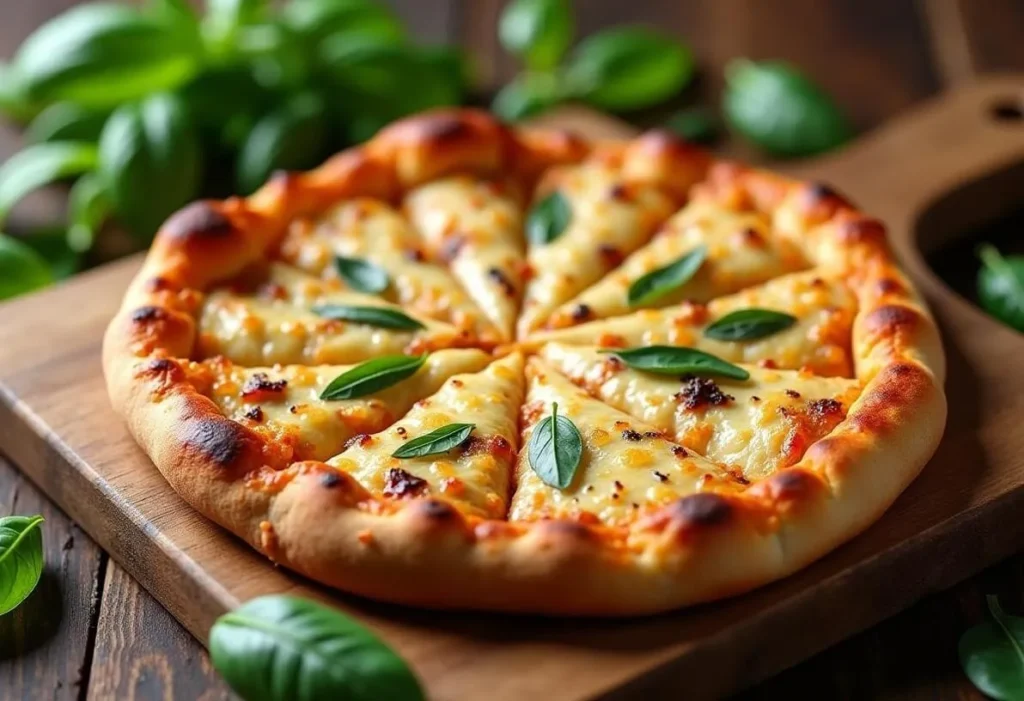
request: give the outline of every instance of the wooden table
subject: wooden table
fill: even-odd
[[[734,56],[785,58],[800,64],[838,99],[860,130],[867,130],[921,99],[987,71],[1024,70],[1024,4],[1017,0],[736,0],[577,0],[580,29],[585,33],[614,22],[643,21],[674,29],[691,43],[703,67],[700,81],[684,98],[689,102],[711,99],[721,90],[721,65]],[[16,613],[0,618],[0,699],[57,698],[218,699],[232,696],[210,667],[205,651],[141,587],[17,472],[17,468],[0,456],[0,513],[44,514],[46,567],[40,586]],[[909,610],[746,693],[748,699],[768,699],[787,694],[825,698],[981,698],[962,675],[955,656],[959,633],[983,617],[983,594],[998,593],[1011,612],[1024,609],[1024,556],[1017,556],[950,590],[929,596]],[[515,72],[515,64],[496,46],[494,26],[502,2],[495,0],[391,0],[418,34],[433,40],[461,42],[475,52],[484,84],[494,86]],[[42,0],[32,3],[7,2],[0,30],[0,57],[8,57],[20,41],[44,19],[73,3],[69,0]],[[11,228],[53,212],[54,199],[43,196],[28,202]],[[17,130],[0,128],[0,160],[18,146]],[[742,146],[728,142],[723,148],[729,153],[746,153]]]

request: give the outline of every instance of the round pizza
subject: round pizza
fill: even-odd
[[[797,182],[731,162],[718,161],[667,133],[654,130],[629,141],[591,142],[566,133],[512,128],[477,110],[445,110],[402,120],[310,172],[279,174],[251,197],[193,203],[166,221],[104,340],[104,367],[111,400],[144,450],[183,500],[281,565],[348,592],[411,605],[576,615],[626,615],[660,611],[743,592],[791,573],[840,545],[879,518],[935,451],[945,422],[944,358],[936,326],[888,247],[885,227],[822,184]]]

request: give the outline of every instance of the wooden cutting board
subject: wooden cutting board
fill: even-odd
[[[925,105],[830,158],[802,167],[801,175],[827,181],[891,225],[894,243],[909,272],[926,293],[942,326],[949,360],[950,417],[946,434],[935,458],[880,522],[855,540],[787,580],[732,600],[681,612],[627,621],[577,620],[427,612],[371,603],[331,592],[274,567],[243,544],[195,514],[164,482],[109,408],[100,371],[100,337],[139,261],[133,258],[87,273],[57,288],[0,307],[0,448],[202,641],[216,616],[258,594],[285,592],[326,600],[364,620],[412,664],[434,699],[547,699],[713,697],[750,685],[902,609],[930,591],[947,587],[1024,546],[1024,356],[1024,336],[993,322],[945,287],[927,268],[915,242],[929,246],[968,231],[1024,201],[1024,120],[996,120],[993,115],[1013,116],[1006,105],[1024,105],[1024,76],[991,79]],[[548,119],[599,136],[623,134],[623,125],[586,111],[568,110]]]

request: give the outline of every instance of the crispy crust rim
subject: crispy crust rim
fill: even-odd
[[[429,112],[392,125],[364,146],[345,151],[308,173],[278,175],[252,197],[192,203],[166,221],[104,338],[104,370],[112,403],[167,481],[193,507],[281,564],[332,586],[372,598],[426,607],[610,616],[652,613],[740,593],[795,572],[857,534],[877,519],[916,476],[937,448],[945,423],[944,354],[934,321],[892,259],[883,224],[867,217],[826,186],[798,182],[730,163],[712,163],[706,154],[664,133],[651,132],[625,143],[589,143],[563,132],[514,132],[478,110]],[[820,264],[841,268],[860,302],[851,340],[857,375],[866,385],[842,424],[809,448],[802,460],[739,494],[696,493],[682,498],[623,529],[560,521],[516,522],[483,520],[462,514],[444,501],[426,498],[398,502],[377,500],[351,477],[319,462],[284,464],[264,438],[228,418],[187,382],[179,359],[189,357],[195,345],[199,291],[230,277],[270,253],[291,218],[323,210],[338,199],[364,195],[393,201],[405,188],[453,172],[510,173],[532,183],[546,168],[587,156],[614,159],[631,177],[649,180],[682,200],[692,184],[737,194],[773,216],[776,226],[801,238]]]

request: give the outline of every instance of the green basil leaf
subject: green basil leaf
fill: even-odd
[[[0,111],[12,119],[21,122],[27,121],[34,118],[41,108],[27,97],[24,81],[15,69],[7,63],[0,61]]]
[[[312,93],[303,93],[293,98],[281,107],[258,121],[242,145],[238,158],[237,171],[238,188],[245,194],[249,194],[262,185],[275,170],[298,170],[310,168],[321,160],[327,137],[328,126],[322,100]]]
[[[51,105],[37,115],[26,129],[25,138],[28,143],[41,143],[63,141],[74,141],[96,143],[109,115],[105,112],[83,108],[75,104],[67,102],[59,102]]]
[[[677,94],[694,76],[694,59],[689,49],[678,41],[654,30],[641,27],[620,27],[603,31],[592,35],[579,44],[567,65],[565,78],[573,94],[600,108],[617,111],[641,109],[661,103]]]
[[[672,115],[665,123],[665,127],[686,141],[693,143],[709,145],[715,143],[720,135],[720,131],[718,121],[713,112],[709,109],[701,107],[696,107],[679,111]]]
[[[977,287],[979,299],[983,308],[994,317],[1019,331],[1024,332],[1024,255],[1004,257],[992,245],[984,245],[978,251],[983,264],[978,275]]]
[[[173,89],[183,84],[199,70],[201,53],[194,40],[155,17],[144,14],[129,6],[112,3],[92,3],[75,7],[43,25],[23,43],[15,58],[15,66],[24,80],[27,94],[31,99],[48,102],[66,100],[90,107],[112,108],[123,102],[139,99],[152,92]]]
[[[392,453],[392,457],[404,459],[422,457],[444,453],[460,445],[467,440],[474,429],[476,425],[468,423],[452,423],[434,430],[429,433],[411,440],[400,447]]]
[[[15,238],[0,234],[0,300],[27,293],[46,286],[53,282],[53,274],[45,259],[30,247]]]
[[[755,62],[740,59],[726,66],[726,86],[723,98],[724,113],[732,128],[758,146],[774,155],[791,157],[812,155],[830,150],[848,141],[852,134],[849,123],[834,102],[817,86],[793,67],[779,62]]]
[[[380,4],[366,0],[293,0],[283,8],[282,14],[285,21],[315,46],[328,36],[340,34],[375,38],[387,41],[399,42],[405,39],[406,32],[401,22],[390,9]]]
[[[631,307],[644,306],[660,301],[686,284],[697,272],[703,264],[707,255],[707,250],[704,245],[700,245],[670,264],[650,272],[640,277],[631,284],[627,292],[628,302]]]
[[[68,214],[69,226],[66,236],[67,243],[71,250],[81,252],[91,249],[97,234],[104,221],[112,213],[113,206],[99,177],[94,174],[87,174],[79,179],[72,187],[69,195]]]
[[[250,63],[210,67],[178,91],[192,121],[203,137],[205,142],[227,151],[232,158],[259,118],[278,106],[281,100],[275,90],[269,89],[258,81],[257,72]],[[222,181],[233,175],[234,162],[221,164],[227,166],[221,176]],[[211,170],[217,169],[219,159],[210,159]],[[234,192],[234,185],[226,181],[227,194]]]
[[[324,318],[383,328],[403,330],[418,330],[426,328],[422,323],[397,310],[383,307],[338,305],[336,303],[313,306],[313,312]]]
[[[320,394],[320,399],[331,401],[358,398],[384,389],[412,376],[426,361],[428,353],[417,356],[393,355],[376,358],[360,364],[336,377]]]
[[[996,596],[988,595],[986,599],[993,621],[987,621],[966,631],[960,639],[958,649],[960,663],[966,675],[979,690],[989,697],[1003,701],[1015,701],[1024,698],[1024,618],[1008,615],[1002,609]]]
[[[533,70],[543,71],[555,68],[571,44],[575,31],[575,25],[572,8],[568,0],[513,0],[502,12],[499,23],[499,39],[507,51],[523,59],[527,66]]]
[[[97,151],[95,145],[79,142],[59,142],[32,145],[13,156],[0,167],[0,226],[15,204],[22,198],[31,192],[41,187],[88,171],[94,168],[97,162]]]
[[[62,280],[72,276],[81,269],[82,257],[80,252],[71,248],[68,242],[66,229],[59,226],[53,226],[35,230],[20,240],[43,258],[50,270],[53,279]]]
[[[744,341],[760,339],[770,336],[789,328],[797,321],[796,317],[785,313],[767,309],[753,308],[736,310],[720,318],[705,328],[704,335],[715,340],[726,341]]]
[[[210,631],[209,650],[213,665],[237,694],[249,701],[319,701],[323,699],[343,699],[351,701],[423,701],[424,695],[415,676],[401,658],[363,626],[336,610],[307,600],[275,594],[254,599],[217,619]]]
[[[197,196],[201,182],[202,157],[198,135],[180,98],[173,95],[155,94],[138,105],[126,105],[118,109],[107,122],[100,137],[98,174],[120,220],[137,235],[149,239],[168,216]]]
[[[527,238],[531,245],[545,245],[557,239],[563,234],[570,224],[572,219],[572,208],[567,198],[560,192],[556,190],[545,197],[532,207],[526,219],[526,230]]]
[[[491,107],[493,112],[506,121],[517,121],[537,116],[562,101],[563,97],[560,85],[554,76],[547,74],[526,74],[505,85],[494,97]]]
[[[335,267],[346,285],[355,290],[366,293],[375,294],[382,292],[388,288],[390,281],[387,271],[375,264],[366,260],[336,255],[335,260]]]
[[[552,487],[565,490],[571,483],[580,463],[583,447],[582,436],[573,422],[569,419],[556,413],[558,406],[556,402],[552,406],[552,414],[541,421],[534,430],[528,445],[528,459],[531,467],[541,480]]]
[[[715,356],[693,348],[655,345],[628,349],[608,349],[600,352],[614,355],[620,359],[628,366],[634,369],[655,374],[680,376],[687,374],[716,375],[739,380],[749,379],[749,373],[742,368],[727,362]]]
[[[40,525],[44,520],[42,516],[23,517],[19,516],[0,517],[0,615],[6,614],[18,606],[35,588],[40,578],[43,567],[43,546]],[[4,279],[0,276],[0,286]]]

